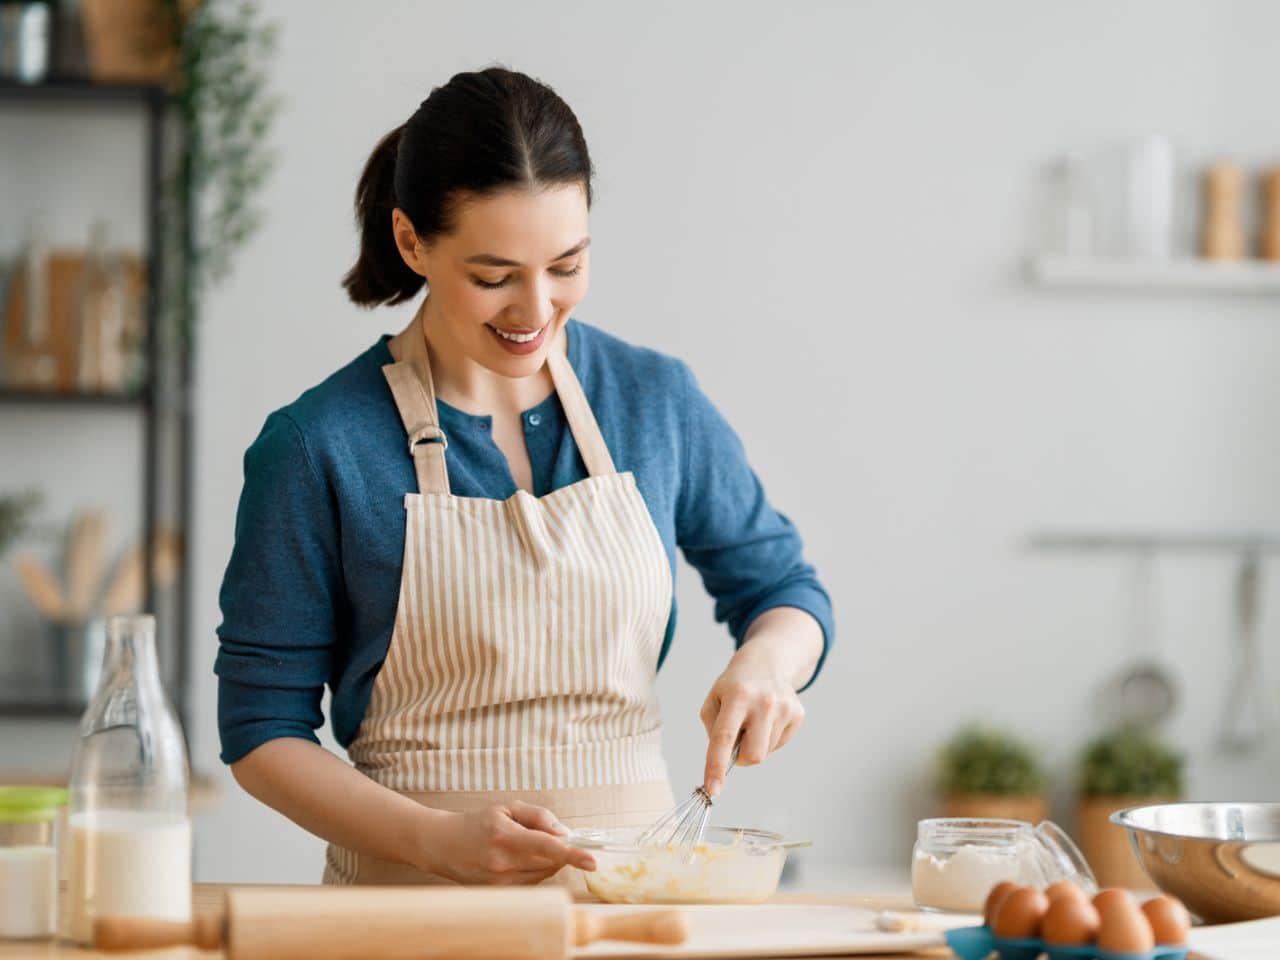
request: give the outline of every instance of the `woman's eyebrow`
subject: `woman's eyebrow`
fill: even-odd
[[[479,254],[466,258],[465,263],[499,267],[522,267],[521,263],[489,254]],[[554,258],[552,263],[580,253],[588,247],[591,239],[587,237],[571,248]]]

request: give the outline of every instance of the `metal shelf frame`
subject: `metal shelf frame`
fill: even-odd
[[[21,408],[77,409],[96,408],[130,411],[143,418],[142,469],[142,539],[147,576],[144,609],[155,609],[156,591],[152,576],[152,545],[159,522],[160,429],[163,418],[174,418],[177,432],[177,517],[182,545],[176,585],[174,643],[176,657],[173,695],[184,729],[190,729],[190,535],[192,528],[192,484],[193,414],[189,400],[192,367],[190,343],[184,333],[172,339],[178,357],[165,357],[159,330],[161,319],[161,282],[165,276],[162,197],[165,181],[166,120],[175,101],[170,91],[156,84],[101,84],[79,77],[54,77],[36,85],[0,81],[0,106],[39,110],[51,104],[75,103],[84,106],[134,104],[144,112],[145,159],[144,164],[144,262],[147,285],[145,302],[147,377],[141,391],[134,395],[91,393],[43,393],[26,389],[0,388],[0,416]],[[49,702],[0,703],[0,716],[77,716],[85,705],[50,698]],[[181,262],[171,267],[184,271],[192,243],[189,210],[185,212]],[[161,396],[164,363],[174,362],[177,396]]]

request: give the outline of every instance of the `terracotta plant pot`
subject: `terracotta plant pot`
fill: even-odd
[[[1081,849],[1101,886],[1117,886],[1141,889],[1155,889],[1154,885],[1133,853],[1126,831],[1110,822],[1110,814],[1129,807],[1168,802],[1177,799],[1165,796],[1083,796],[1080,800],[1078,824],[1078,833]]]
[[[1047,817],[1047,804],[1044,796],[1036,795],[1008,796],[1002,795],[970,794],[944,797],[941,816],[952,818],[987,818],[1021,820],[1035,825]]]

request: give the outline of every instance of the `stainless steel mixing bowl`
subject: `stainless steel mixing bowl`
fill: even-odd
[[[1280,914],[1280,803],[1187,802],[1134,807],[1112,814],[1111,821],[1127,830],[1135,854],[1154,883],[1163,891],[1181,899],[1188,908],[1207,923],[1242,921]]]

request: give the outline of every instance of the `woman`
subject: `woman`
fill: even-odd
[[[674,632],[673,574],[676,545],[700,573],[739,646],[701,708],[709,739],[703,785],[714,796],[740,736],[739,764],[756,764],[791,739],[804,716],[796,693],[816,674],[832,633],[831,608],[789,522],[769,506],[735,436],[681,363],[569,320],[587,290],[592,165],[574,113],[551,89],[520,73],[490,69],[457,75],[375,148],[357,187],[360,257],[344,281],[350,299],[362,306],[402,303],[427,290],[410,324],[269,417],[246,457],[235,544],[221,591],[219,718],[223,757],[244,789],[330,843],[325,876],[329,883],[536,883],[567,867],[594,870],[593,857],[564,843],[568,827],[648,823],[671,805],[653,680]],[[334,732],[354,767],[317,744],[324,684],[330,685]]]

